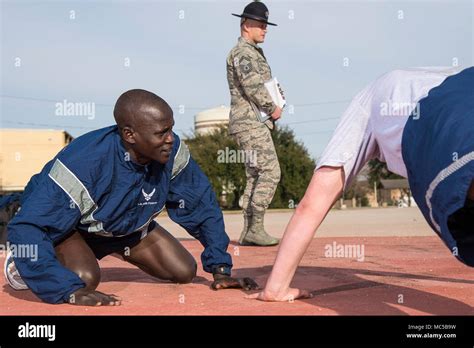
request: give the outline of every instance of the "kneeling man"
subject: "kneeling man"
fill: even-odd
[[[166,207],[170,218],[184,228],[204,246],[201,260],[205,271],[214,275],[213,289],[236,287],[247,289],[257,288],[256,282],[248,278],[238,279],[231,277],[232,260],[226,250],[230,241],[225,231],[223,217],[207,178],[190,156],[186,146],[172,130],[174,123],[172,109],[161,97],[144,90],[130,90],[121,95],[115,104],[114,115],[117,125],[93,131],[77,138],[48,163],[39,174],[32,177],[21,198],[21,208],[7,227],[10,252],[6,260],[4,270],[8,282],[15,289],[30,289],[46,303],[69,303],[79,305],[119,305],[121,299],[95,290],[100,282],[100,271],[97,260],[115,252],[126,260],[154,277],[179,283],[189,283],[195,277],[197,266],[193,257],[173,236],[152,220]],[[15,252],[29,246],[38,249],[37,255],[33,257]]]

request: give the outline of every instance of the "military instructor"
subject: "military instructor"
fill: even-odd
[[[235,139],[239,147],[247,153],[251,153],[253,161],[245,161],[247,182],[243,198],[244,228],[239,239],[239,244],[244,245],[273,246],[278,244],[279,240],[267,234],[264,228],[264,214],[272,200],[279,182],[281,173],[277,155],[270,132],[274,127],[274,122],[281,117],[282,109],[275,105],[264,84],[272,78],[271,71],[262,49],[257,45],[264,42],[267,29],[267,25],[277,25],[268,22],[268,8],[261,2],[256,1],[247,5],[241,15],[232,14],[241,18],[240,25],[241,34],[236,45],[230,52],[227,58],[227,76],[231,97],[231,104],[229,132]],[[268,120],[262,122],[259,117],[261,111],[270,116]]]

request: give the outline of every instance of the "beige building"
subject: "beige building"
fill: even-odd
[[[379,190],[382,203],[397,205],[401,207],[404,206],[412,206],[416,204],[412,198],[411,189],[410,191],[409,183],[407,179],[388,179],[386,180],[381,180],[382,189]]]
[[[46,163],[50,160],[64,147],[72,141],[72,136],[65,131],[61,130],[31,129],[0,129],[0,194],[15,191],[22,191],[28,182],[31,176],[39,172]]]
[[[229,119],[230,108],[222,105],[215,108],[209,109],[196,114],[195,119],[195,133],[200,135],[204,135],[209,133],[217,129],[223,125],[228,127]]]

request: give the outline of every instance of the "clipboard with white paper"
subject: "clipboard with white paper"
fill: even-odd
[[[270,80],[264,83],[265,88],[266,88],[270,95],[274,104],[283,109],[286,104],[286,101],[281,93],[277,78],[275,77]],[[260,121],[262,123],[266,121],[271,118],[271,116],[260,110],[260,112],[258,116]]]

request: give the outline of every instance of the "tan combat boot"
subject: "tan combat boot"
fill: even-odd
[[[249,224],[249,222],[251,218],[251,213],[248,213],[244,211],[243,215],[244,217],[244,224],[243,229],[239,238],[239,239],[238,243],[241,245],[246,236],[248,232]]]
[[[248,229],[247,233],[244,237],[239,240],[239,244],[245,246],[255,245],[258,246],[273,246],[279,244],[279,239],[273,237],[266,233],[264,226],[264,213],[255,213],[255,211],[248,221]]]

